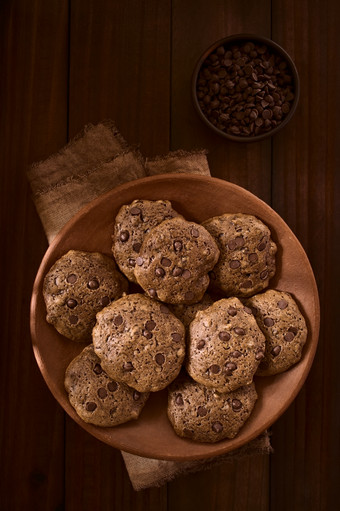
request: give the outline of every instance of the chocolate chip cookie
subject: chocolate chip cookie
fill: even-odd
[[[249,384],[231,392],[221,393],[214,389],[210,389],[201,384],[194,382],[187,378],[179,378],[170,385],[168,392],[168,417],[177,435],[201,442],[216,442],[226,438],[234,438],[250,415],[257,399],[257,395],[254,383]]]
[[[250,384],[261,360],[264,356],[265,346],[265,338],[257,324],[250,308],[244,306],[237,297],[219,300],[205,310],[197,313],[195,318],[189,326],[189,337],[187,349],[186,368],[190,376],[196,381],[221,392],[227,392],[232,391],[242,386]]]
[[[92,329],[95,323],[96,313],[121,296],[128,288],[128,283],[124,276],[119,272],[113,259],[100,253],[71,250],[58,259],[45,276],[43,287],[43,295],[45,300],[47,312],[46,320],[56,328],[58,332],[72,340],[80,342],[90,342]]]
[[[101,365],[108,375],[117,381],[123,382],[141,392],[156,391],[163,389],[176,378],[181,368],[185,354],[185,329],[180,320],[174,316],[166,306],[146,296],[137,293],[125,296],[113,303],[97,314],[97,323],[93,330],[93,340],[95,352],[101,360]]]
[[[219,290],[229,296],[248,297],[268,287],[269,281],[274,275],[276,270],[275,257],[277,249],[276,245],[272,240],[269,228],[255,216],[238,213],[239,214],[224,214],[207,220],[201,224],[207,229],[217,242],[221,254],[218,263],[210,274],[212,289]]]
[[[177,304],[169,305],[170,310],[175,314],[175,316],[179,318],[186,328],[188,328],[190,324],[195,317],[198,312],[206,309],[215,302],[209,294],[205,293],[201,301],[195,304],[188,305],[182,304]]]
[[[84,349],[69,365],[66,371],[64,384],[71,404],[78,414],[85,422],[105,427],[113,426],[124,423],[132,419],[137,419],[149,395],[148,393],[141,393],[129,387],[123,383],[119,383],[113,380],[103,371],[99,359],[95,353],[91,344]]]
[[[115,218],[112,249],[115,259],[121,271],[127,276],[130,281],[135,282],[134,268],[136,264],[136,260],[139,256],[140,249],[145,235],[154,227],[163,221],[180,215],[173,209],[170,201],[164,200],[158,200],[154,201],[146,200],[134,200],[131,204],[122,206]]]
[[[302,350],[307,338],[307,328],[305,320],[292,296],[286,292],[275,290],[267,290],[266,292],[253,296],[246,301],[247,306],[251,308],[259,326],[266,338],[266,343],[265,356],[261,362],[256,374],[261,376],[272,375],[283,372],[299,361],[302,355]]]
[[[205,228],[198,224],[177,217],[163,222],[151,230],[145,237],[138,258],[136,259],[135,274],[137,281],[149,296],[171,304],[181,303],[190,304],[200,302],[209,284],[208,272],[215,266],[219,256],[219,251],[215,241]]]

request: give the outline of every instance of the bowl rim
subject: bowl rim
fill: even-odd
[[[300,78],[295,63],[286,50],[276,42],[269,38],[264,36],[247,33],[241,33],[228,36],[220,39],[211,44],[201,55],[195,65],[191,80],[192,98],[194,106],[202,121],[211,129],[221,136],[227,139],[238,142],[256,142],[271,137],[287,125],[295,113],[300,97]],[[244,41],[246,40],[263,43],[272,48],[285,59],[290,67],[293,76],[294,84],[294,91],[295,97],[291,108],[288,114],[282,122],[273,129],[263,134],[252,136],[239,136],[230,134],[219,129],[210,122],[201,109],[198,100],[196,92],[196,86],[198,75],[203,63],[210,54],[217,48],[222,45],[239,41]]]
[[[315,355],[318,343],[320,323],[320,307],[318,291],[312,268],[307,256],[300,242],[280,215],[261,199],[251,192],[240,186],[225,180],[209,176],[202,176],[186,174],[148,176],[118,186],[95,199],[86,205],[71,219],[65,225],[54,239],[45,253],[38,269],[32,292],[30,316],[30,325],[33,351],[40,371],[46,383],[54,397],[68,415],[86,431],[104,443],[139,456],[176,461],[185,461],[203,459],[224,454],[241,446],[260,435],[280,417],[294,400],[301,389],[310,371]],[[78,222],[89,214],[94,207],[100,207],[102,203],[110,202],[112,194],[117,195],[128,189],[131,185],[139,184],[144,186],[157,181],[165,182],[174,181],[182,182],[186,180],[193,183],[199,183],[204,182],[208,184],[222,185],[226,191],[234,190],[250,198],[255,197],[261,207],[268,211],[290,231],[290,239],[294,240],[299,251],[304,258],[312,279],[313,295],[315,299],[315,305],[313,322],[315,329],[311,344],[308,353],[305,367],[299,374],[298,382],[287,400],[280,406],[280,410],[265,423],[253,430],[245,439],[239,436],[232,440],[232,447],[223,443],[209,444],[209,454],[203,453],[175,455],[167,451],[160,454],[150,445],[147,451],[121,442],[114,442],[108,441],[102,428],[86,423],[80,419],[68,403],[65,409],[65,396],[60,393],[60,388],[50,376],[40,352],[40,344],[37,340],[38,336],[37,303],[43,278],[50,266],[50,262],[55,255],[55,250],[63,239]]]

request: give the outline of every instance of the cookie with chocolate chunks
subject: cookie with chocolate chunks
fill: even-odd
[[[237,297],[219,300],[205,310],[197,313],[195,318],[189,326],[189,336],[187,349],[186,368],[190,376],[197,382],[221,392],[231,391],[251,383],[258,366],[264,355],[265,347],[265,338],[257,324],[251,310],[245,307]]]
[[[209,284],[208,272],[215,266],[219,256],[219,252],[216,242],[206,229],[200,225],[177,217],[163,222],[151,230],[145,237],[138,257],[136,261],[135,274],[137,281],[149,296],[171,304],[185,303],[190,304],[200,302]]]
[[[231,392],[222,393],[195,382],[188,378],[179,378],[172,383],[168,390],[168,406],[167,411],[169,419],[177,435],[200,442],[208,442],[213,443],[228,438],[234,438],[238,433],[250,415],[257,399],[257,395],[254,383],[240,388]]]
[[[91,334],[96,318],[96,313],[126,292],[128,288],[128,283],[126,279],[118,270],[113,258],[100,253],[71,250],[58,259],[45,276],[43,287],[43,294],[46,305],[47,313],[46,320],[54,326],[59,333],[74,341],[81,342],[91,342]]]
[[[236,214],[226,214],[208,219],[201,224],[207,229],[217,242],[221,254],[217,264],[211,273],[211,289],[221,291],[228,296],[248,297],[268,287],[269,281],[274,275],[276,270],[275,255],[277,251],[276,245],[271,238],[271,233],[268,227],[260,220],[252,215],[238,213]]]
[[[110,378],[103,369],[97,356],[94,352],[92,343],[84,349],[69,365],[66,370],[64,384],[66,390],[71,404],[83,421],[103,427],[109,427],[121,424],[131,420],[138,418],[148,398],[149,393],[141,393],[129,387],[123,383],[119,383]]]
[[[266,347],[264,357],[261,362],[256,374],[262,376],[277,374],[287,370],[301,359],[303,347],[306,342],[307,336],[307,326],[304,318],[291,294],[286,292],[271,289],[263,293],[253,296],[246,301],[246,305],[251,309],[259,326],[266,338]]]
[[[156,391],[163,389],[176,378],[181,368],[185,354],[185,329],[180,320],[174,316],[166,306],[139,293],[126,296],[116,301],[97,314],[97,321],[93,331],[93,338],[94,348],[101,361],[101,365],[108,375],[117,381],[123,382],[141,392]]]
[[[123,205],[120,209],[115,219],[114,226],[114,232],[112,238],[112,251],[116,261],[121,271],[127,276],[129,280],[136,283],[136,279],[134,273],[134,269],[144,237],[151,229],[165,220],[175,217],[180,216],[172,207],[171,202],[167,200],[134,200],[131,204]]]

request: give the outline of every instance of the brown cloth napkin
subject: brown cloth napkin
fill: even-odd
[[[138,150],[129,146],[111,120],[106,120],[95,125],[89,124],[79,134],[57,153],[45,160],[34,164],[27,172],[37,210],[50,243],[64,225],[69,220],[85,205],[100,195],[125,182],[152,175],[178,172],[210,175],[206,152],[201,150],[193,152],[181,151],[171,152],[164,156],[153,158],[144,158]],[[235,451],[213,458],[198,461],[178,462],[145,458],[124,452],[122,454],[133,488],[139,490],[164,484],[181,474],[186,474],[244,457],[257,454],[270,454],[271,448],[268,431]]]

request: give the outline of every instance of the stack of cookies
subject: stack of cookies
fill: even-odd
[[[300,360],[307,334],[306,323],[295,301],[289,293],[267,288],[276,270],[276,247],[268,227],[255,216],[242,214],[226,214],[206,220],[201,224],[186,219],[166,200],[136,200],[121,207],[115,219],[112,240],[113,258],[102,254],[71,250],[57,261],[46,275],[43,290],[47,311],[47,320],[64,336],[74,341],[86,343],[86,347],[68,366],[65,376],[65,386],[71,404],[83,421],[106,427],[113,426],[138,418],[151,392],[168,388],[168,417],[177,435],[201,442],[212,442],[235,437],[253,410],[257,397],[254,376],[274,375],[286,370]]]

